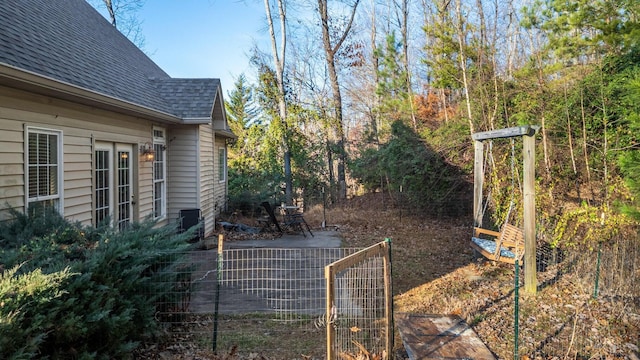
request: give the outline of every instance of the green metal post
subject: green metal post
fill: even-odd
[[[601,254],[602,242],[600,242],[599,245],[598,250],[597,263],[596,267],[595,284],[593,296],[594,300],[598,295],[599,279],[600,275]]]
[[[214,317],[212,346],[212,350],[215,354],[217,347],[218,321],[219,302],[220,294],[220,283],[222,279],[223,255],[223,236],[221,233],[218,237],[218,252],[217,256],[216,287],[215,302]]]
[[[388,327],[388,331],[390,332],[389,339],[390,343],[389,345],[390,349],[394,348],[394,340],[393,332],[395,327],[394,322],[394,311],[393,292],[392,269],[392,238],[385,238],[385,242],[387,243],[388,247],[388,252],[389,266],[388,264],[389,272],[389,284],[390,298],[390,302],[391,302],[389,306],[390,310],[390,323]]]

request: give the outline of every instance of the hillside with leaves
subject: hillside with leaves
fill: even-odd
[[[335,54],[341,102],[336,103],[334,80],[327,77],[317,46],[322,27],[298,27],[294,22],[304,9],[284,0],[266,4],[287,10],[287,59],[280,88],[270,54],[254,48],[255,84],[241,74],[226,98],[230,125],[239,138],[229,153],[230,208],[252,215],[263,201],[294,202],[307,205],[344,202],[343,184],[349,197],[383,191],[427,214],[455,217],[467,216],[470,208],[473,160],[471,133],[523,125],[536,125],[536,180],[537,226],[540,240],[552,245],[592,247],[613,237],[621,227],[633,225],[637,219],[640,136],[638,131],[640,60],[640,6],[634,1],[604,2],[577,2],[537,1],[526,5],[516,1],[493,3],[482,1],[429,1],[419,4],[396,0],[385,4],[335,1],[328,3],[331,43],[340,42],[342,50]],[[495,227],[505,222],[512,200],[517,210],[522,207],[521,141],[495,140],[489,146],[484,194],[488,216]],[[520,210],[508,220],[520,225],[523,216]],[[287,105],[287,118],[280,118],[280,99]],[[356,13],[351,27],[347,9]],[[336,127],[342,128],[343,137],[336,137]],[[290,187],[295,191],[291,200],[286,193]],[[345,185],[340,177],[341,171],[346,171]]]

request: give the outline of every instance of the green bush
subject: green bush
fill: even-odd
[[[449,163],[423,139],[418,136],[412,129],[399,121],[391,124],[391,135],[388,142],[381,145],[376,149],[368,149],[364,151],[350,163],[351,175],[367,190],[371,191],[398,192],[402,189],[402,201],[415,208],[429,211],[440,210],[444,214],[460,215],[460,206],[456,199],[471,192],[465,179],[466,175],[462,169]]]
[[[65,295],[60,286],[72,276],[68,269],[51,274],[43,274],[41,270],[36,270],[20,275],[16,275],[22,265],[18,265],[3,272],[0,276],[0,356],[5,359],[27,359],[37,356],[47,334],[41,330],[53,328],[51,321],[55,318],[51,314],[57,310],[50,306],[55,299]]]
[[[58,358],[127,358],[140,342],[157,334],[158,323],[155,318],[156,306],[172,294],[176,281],[176,261],[189,245],[185,240],[192,235],[188,233],[178,235],[171,227],[156,227],[152,221],[135,224],[125,231],[116,231],[107,227],[95,229],[68,222],[55,213],[39,212],[28,215],[14,214],[16,220],[0,225],[0,263],[8,269],[1,267],[0,292],[0,358],[28,358],[32,356]]]

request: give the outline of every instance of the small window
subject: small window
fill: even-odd
[[[155,155],[153,165],[153,215],[155,219],[163,218],[166,214],[166,156],[165,129],[153,129],[153,146]]]
[[[226,180],[226,149],[224,148],[219,148],[218,153],[218,177],[220,182],[222,182]]]
[[[164,130],[162,129],[154,129],[153,132],[154,143],[157,139],[157,141],[164,141],[165,135]]]
[[[47,208],[54,208],[61,213],[62,173],[62,134],[60,131],[27,127],[26,165],[27,203],[29,208],[35,205]]]

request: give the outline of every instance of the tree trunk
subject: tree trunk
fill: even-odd
[[[376,24],[377,20],[375,4],[375,0],[372,0],[372,16],[371,21],[372,25],[370,39],[372,51],[371,52],[372,72],[374,79],[373,83],[374,87],[378,84],[379,80],[379,76],[378,72],[379,66],[379,60],[377,50],[377,29]],[[372,117],[372,131],[375,137],[375,144],[379,149],[380,142],[379,138],[379,134],[378,117],[375,111],[371,111]],[[379,104],[379,95],[374,91],[374,103],[372,108],[375,109]]]
[[[458,44],[459,48],[459,64],[463,79],[463,87],[465,96],[466,104],[467,115],[471,134],[475,133],[475,126],[474,128],[469,92],[469,87],[467,77],[466,64],[465,49],[465,45],[464,38],[465,34],[463,24],[463,17],[461,11],[461,0],[456,0],[457,31]]]
[[[117,22],[116,15],[114,9],[112,0],[103,0],[109,14],[111,22],[112,25],[117,28]]]
[[[403,47],[403,55],[402,60],[405,68],[406,74],[406,84],[407,92],[409,99],[408,99],[410,107],[411,117],[414,131],[417,131],[417,123],[416,112],[413,97],[411,74],[409,62],[408,41],[408,16],[409,12],[408,7],[408,0],[402,0],[402,9],[401,32]]]
[[[285,195],[287,204],[291,204],[293,196],[292,185],[291,158],[291,153],[288,138],[287,111],[284,83],[284,71],[286,44],[286,16],[284,0],[277,0],[281,33],[280,40],[280,52],[278,49],[273,20],[271,13],[270,0],[264,0],[265,8],[272,48],[272,52],[275,69],[278,92],[278,105],[280,120],[283,125],[283,134],[282,138],[284,175],[285,179]]]
[[[329,29],[328,4],[328,0],[318,0],[318,9],[320,17],[322,30],[322,39],[329,78],[331,84],[333,99],[333,105],[335,117],[334,121],[335,127],[335,136],[338,154],[338,160],[337,171],[339,191],[339,199],[346,199],[347,194],[345,165],[346,161],[346,152],[344,142],[345,138],[344,133],[342,107],[342,99],[336,67],[335,56],[346,38],[351,28],[359,1],[360,0],[356,0],[353,6],[350,20],[342,35],[334,46],[331,40]]]

